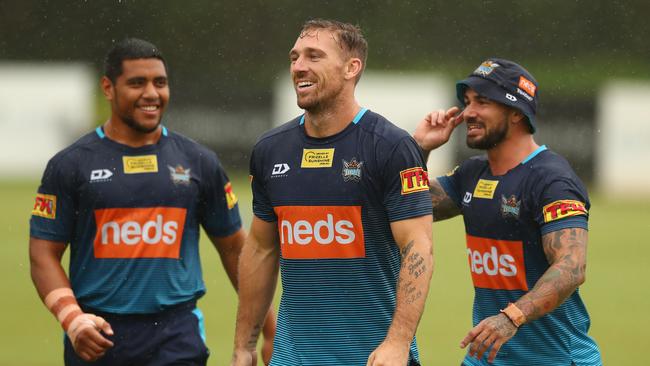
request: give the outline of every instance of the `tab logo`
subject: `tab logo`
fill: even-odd
[[[141,156],[122,156],[123,162],[124,173],[127,174],[152,173],[158,172],[157,155],[143,155]]]
[[[582,215],[587,216],[588,212],[586,208],[584,203],[574,200],[559,200],[551,203],[543,207],[544,222],[546,223],[564,218],[573,216]]]
[[[238,201],[238,199],[233,190],[232,186],[230,182],[229,182],[224,186],[224,190],[228,209],[233,209]]]
[[[474,236],[467,234],[466,236],[469,265],[474,286],[478,288],[483,288],[505,290],[519,290],[528,291],[528,286],[526,280],[525,266],[522,241],[517,241],[497,240]]]
[[[90,176],[90,181],[91,183],[96,182],[104,182],[109,181],[113,174],[110,170],[106,169],[98,169],[96,170],[92,170]]]
[[[361,218],[361,206],[278,206],[274,208],[278,218],[278,228],[280,239],[282,257],[286,259],[322,259],[345,258],[365,258],[365,247],[364,236]]]
[[[473,193],[473,197],[477,198],[492,199],[496,190],[497,184],[498,186],[499,181],[489,180],[480,179],[477,184]]]
[[[186,208],[164,207],[151,207],[149,208],[120,208],[98,209],[94,212],[97,230],[94,241],[94,252],[95,258],[169,258],[178,259],[180,255],[180,249],[186,216]]]
[[[423,168],[419,167],[415,167],[413,168],[407,169],[400,172],[400,177],[402,185],[401,194],[404,195],[422,191],[428,191],[429,187],[428,174]]]
[[[43,217],[49,219],[56,219],[56,195],[51,195],[37,193],[35,201],[31,215]]]
[[[326,149],[303,149],[303,152],[301,164],[301,168],[323,168],[332,167],[335,148],[330,148]]]

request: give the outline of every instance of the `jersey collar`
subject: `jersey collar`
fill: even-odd
[[[545,150],[547,150],[547,149],[546,145],[543,145],[539,147],[525,158],[521,163],[523,165],[530,161],[532,159],[540,153]]]

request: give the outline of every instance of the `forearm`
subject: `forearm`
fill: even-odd
[[[415,333],[422,314],[429,289],[429,285],[433,270],[433,259],[431,241],[427,238],[421,238],[410,241],[402,250],[402,261],[399,276],[395,313],[386,338],[387,341],[394,341],[407,344],[411,342]]]
[[[262,328],[274,294],[277,280],[279,253],[279,249],[269,249],[263,250],[253,245],[245,245],[242,251],[239,264],[239,301],[235,339],[235,349],[254,350],[260,332]]]
[[[552,311],[562,304],[585,281],[587,230],[572,228],[549,233],[543,239],[545,251],[551,264],[535,285],[532,290],[518,300],[515,304],[524,314],[527,322],[537,319]]]

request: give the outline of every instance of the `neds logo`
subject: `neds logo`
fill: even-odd
[[[495,289],[518,290],[528,291],[526,278],[523,251],[523,243],[520,241],[515,241],[497,240],[467,235],[467,247],[469,264],[473,282],[475,287]]]
[[[180,248],[187,209],[168,207],[153,207],[151,208],[120,208],[95,210],[95,216],[97,227],[97,231],[94,243],[95,258],[179,258]]]
[[[283,258],[292,259],[341,258],[365,258],[365,248],[361,216],[361,206],[279,206],[274,208],[278,218],[278,227]]]

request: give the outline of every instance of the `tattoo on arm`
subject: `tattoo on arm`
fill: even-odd
[[[433,207],[433,221],[441,221],[461,214],[460,210],[444,190],[436,178],[430,180],[430,186],[429,190]]]
[[[517,303],[527,316],[527,320],[534,320],[553,310],[564,302],[585,280],[586,260],[587,230],[579,228],[567,228],[544,235],[542,239],[542,243],[545,254],[550,266],[531,291],[520,299]]]
[[[255,324],[254,328],[253,328],[249,339],[247,345],[249,349],[255,349],[257,344],[258,337],[261,330],[261,324]]]
[[[398,291],[404,294],[406,303],[411,304],[422,297],[422,291],[418,289],[413,280],[419,278],[426,270],[426,265],[423,257],[417,252],[411,252],[414,245],[414,241],[410,241],[401,251],[402,257],[401,266],[407,270],[412,279],[407,281],[402,281],[401,276],[398,285]]]

